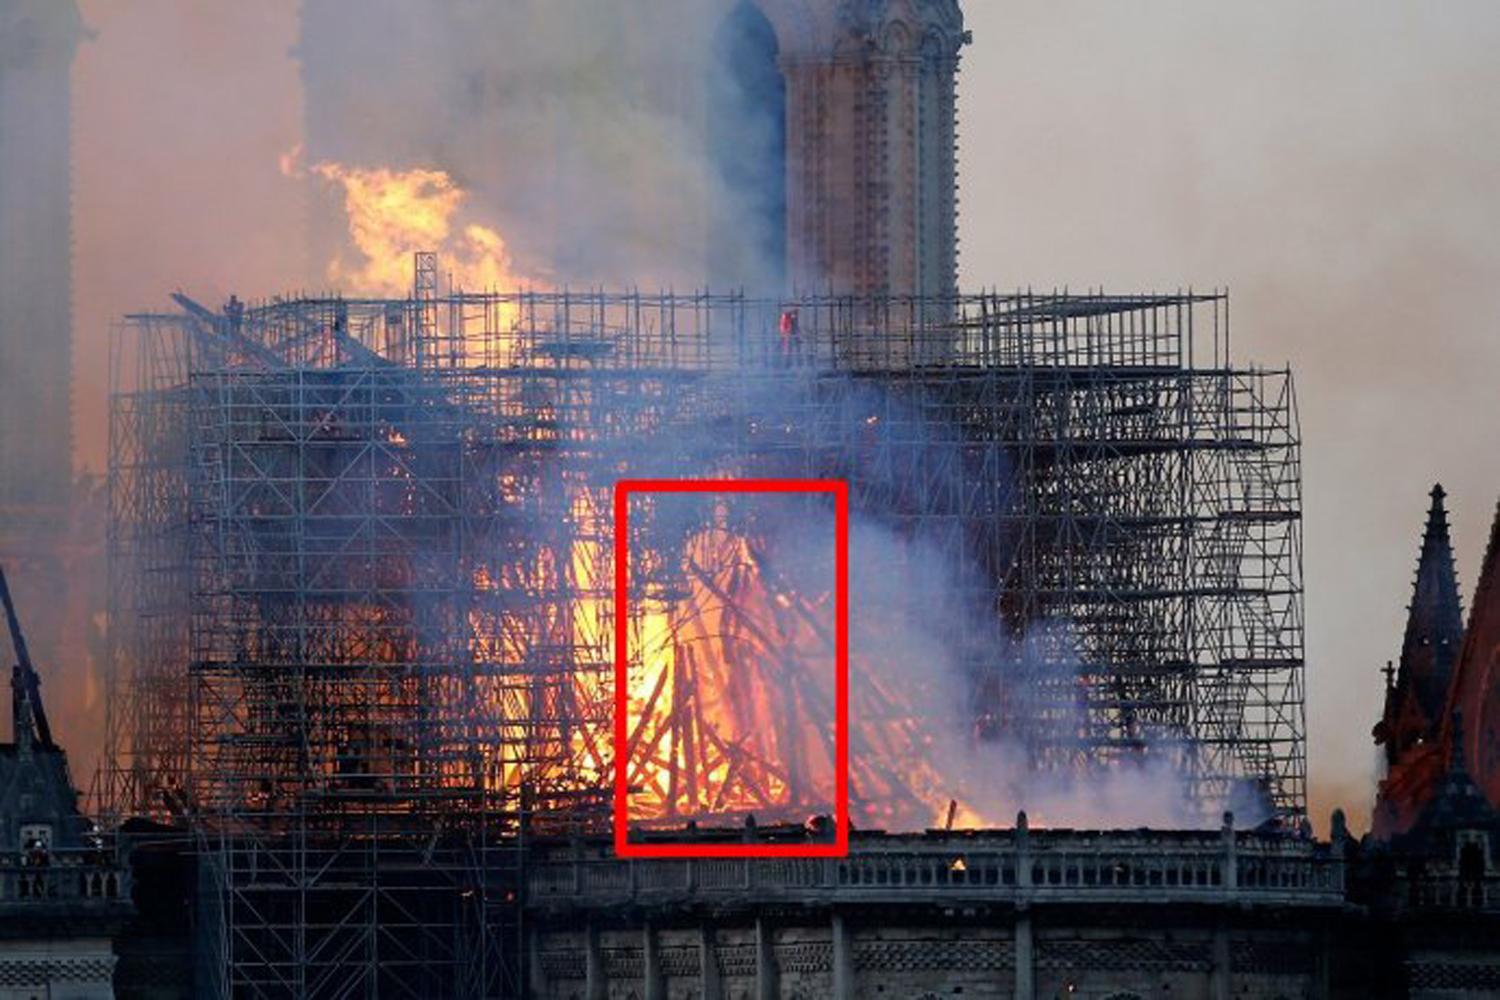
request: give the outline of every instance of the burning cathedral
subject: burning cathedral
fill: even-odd
[[[1482,782],[1459,818],[1420,800],[1434,835],[1409,849],[1312,838],[1306,817],[1300,443],[1291,373],[1236,362],[1222,293],[963,293],[957,286],[956,72],[968,37],[957,0],[714,0],[698,59],[667,58],[656,31],[615,10],[588,19],[611,44],[559,67],[451,56],[493,16],[478,0],[428,5],[304,0],[300,46],[308,139],[286,169],[310,182],[309,251],[343,292],[204,304],[182,295],[123,324],[111,415],[109,755],[101,818],[131,858],[138,916],[116,941],[119,994],[246,996],[433,995],[556,998],[1298,997],[1482,989],[1500,961],[1482,941],[1500,906]],[[1430,692],[1458,636],[1445,607],[1439,653],[1413,653],[1408,711],[1384,740],[1462,739]],[[641,254],[695,268],[701,292],[641,291],[630,266]],[[509,115],[531,90],[628,81],[587,93],[608,112],[582,123],[545,100]],[[458,177],[513,231],[463,222]],[[523,2],[506,30],[542,38],[557,14]],[[417,109],[390,126],[359,127],[393,108]],[[522,177],[484,191],[492,170]]]

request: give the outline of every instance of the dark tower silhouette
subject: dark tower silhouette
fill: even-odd
[[[72,505],[72,148],[71,136],[72,60],[85,31],[74,0],[0,0],[0,558],[20,572],[27,606],[38,609],[30,628],[38,652],[51,663],[75,663],[76,657],[62,657],[63,609],[69,606],[69,584],[62,551]]]
[[[70,70],[83,29],[74,0],[0,0],[0,551],[26,561],[45,555],[67,516],[71,478],[71,217]]]
[[[71,68],[84,28],[73,0],[0,0],[0,537],[7,546],[36,536],[38,528],[54,529],[66,514],[72,471],[72,221]]]
[[[1496,520],[1467,624],[1463,624],[1442,487],[1433,487],[1399,667],[1387,669],[1386,705],[1373,736],[1385,749],[1387,774],[1380,784],[1372,819],[1372,832],[1381,840],[1430,837],[1434,831],[1500,823],[1500,700],[1497,661],[1500,656],[1500,514]]]
[[[1489,805],[1492,825],[1500,833],[1500,506],[1497,506],[1464,634],[1463,646],[1455,665],[1447,704],[1453,730],[1451,742],[1456,765],[1464,768]]]
[[[1462,612],[1442,486],[1434,485],[1415,577],[1399,665],[1388,683],[1385,712],[1376,737],[1384,746],[1387,764],[1396,764],[1411,747],[1436,739],[1442,723],[1442,715],[1463,637]]]
[[[7,872],[6,891],[0,899],[0,925],[7,929],[6,949],[0,965],[8,983],[25,982],[24,995],[92,997],[111,996],[111,976],[116,962],[112,940],[131,911],[128,875],[92,836],[92,827],[81,812],[64,751],[55,740],[42,700],[41,684],[3,571],[0,567],[0,600],[4,621],[0,626],[0,655],[14,653],[11,675],[11,743],[0,743],[0,868]]]

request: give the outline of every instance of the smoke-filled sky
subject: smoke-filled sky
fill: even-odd
[[[1295,367],[1300,392],[1305,461],[1309,719],[1313,814],[1320,831],[1333,804],[1346,804],[1362,826],[1377,758],[1368,733],[1381,704],[1380,665],[1397,654],[1428,487],[1439,479],[1449,488],[1463,593],[1470,594],[1500,480],[1493,396],[1500,358],[1500,7],[1489,0],[1412,4],[1395,0],[1138,0],[968,0],[964,7],[976,41],[966,51],[961,87],[961,219],[964,286],[1230,287],[1238,358]],[[81,0],[86,21],[98,34],[81,50],[74,79],[78,462],[103,467],[107,326],[127,309],[159,305],[175,287],[212,302],[307,284],[305,184],[282,173],[277,161],[303,138],[295,0],[205,4],[182,0]],[[499,30],[483,41],[501,59],[512,42]]]
[[[1383,697],[1378,667],[1397,656],[1429,489],[1438,480],[1449,490],[1462,594],[1470,596],[1500,485],[1500,407],[1500,60],[1500,5],[1484,0],[1415,4],[1390,0],[1259,0],[1252,2],[1049,0],[984,0],[965,5],[976,43],[967,51],[962,93],[962,223],[964,283],[1105,285],[1108,289],[1228,285],[1237,356],[1296,370],[1304,440],[1309,745],[1313,819],[1323,832],[1333,804],[1347,804],[1357,826],[1365,823],[1376,756],[1370,734]]]

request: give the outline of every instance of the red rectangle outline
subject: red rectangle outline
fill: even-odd
[[[625,858],[688,858],[779,857],[840,858],[848,855],[849,845],[849,739],[849,627],[848,549],[849,545],[849,485],[843,480],[684,479],[680,480],[617,480],[614,495],[615,582],[614,597],[615,639],[614,744],[616,748],[613,828],[615,854]],[[829,493],[835,496],[836,533],[835,556],[835,840],[826,844],[696,844],[684,843],[633,844],[628,841],[626,744],[628,737],[628,619],[628,510],[630,494],[647,492],[692,493]]]

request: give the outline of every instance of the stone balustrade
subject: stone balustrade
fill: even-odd
[[[1240,902],[1245,904],[1336,906],[1344,901],[1344,866],[1331,852],[1309,841],[1282,835],[1226,830],[1188,832],[1028,830],[889,835],[855,833],[848,857],[840,859],[744,859],[620,860],[606,844],[587,842],[535,851],[527,867],[527,904],[542,907],[609,907],[623,904],[670,905],[752,898],[765,902],[792,900],[827,903],[942,903],[1147,902],[1163,904]]]
[[[1477,879],[1466,880],[1451,872],[1426,873],[1418,879],[1403,878],[1398,881],[1393,897],[1405,909],[1450,910],[1477,910],[1500,912],[1500,875],[1487,874]]]
[[[129,902],[130,896],[128,869],[116,865],[93,850],[53,850],[46,853],[45,864],[23,852],[0,853],[0,906],[7,908],[65,903],[71,906],[95,904],[105,908]]]

